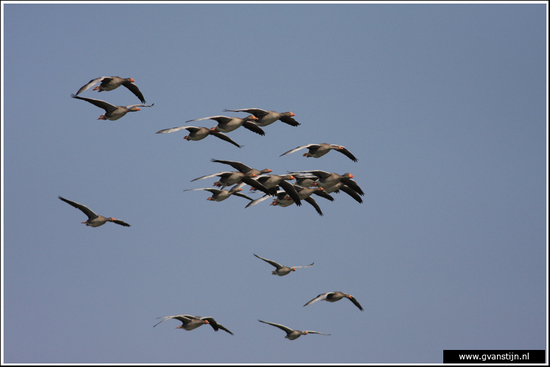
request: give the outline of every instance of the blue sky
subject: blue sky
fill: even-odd
[[[13,363],[441,363],[443,349],[547,349],[547,20],[545,3],[457,4],[290,3],[268,4],[29,4],[3,3],[3,360]],[[334,202],[315,198],[325,215],[319,216],[310,205],[274,207],[267,201],[245,209],[246,199],[233,197],[221,203],[207,201],[208,192],[183,190],[212,186],[214,179],[191,181],[199,176],[232,169],[209,159],[237,160],[257,169],[270,168],[277,174],[308,169],[352,174],[365,193],[362,205],[343,193],[333,194]],[[227,134],[244,147],[240,149],[213,137],[197,142],[182,140],[186,133],[154,134],[161,129],[184,125],[187,120],[216,115],[245,116],[223,110],[254,107],[296,114],[297,128],[278,122],[264,128],[265,137],[241,128]],[[134,78],[148,103],[156,104],[116,121],[97,120],[103,110],[69,96],[92,78],[113,75]],[[192,331],[177,330],[178,321],[166,321],[153,329],[157,317],[180,314],[212,316],[235,334],[215,333],[208,325]],[[84,214],[56,198],[60,195],[132,224],[128,228],[109,223],[96,229],[82,225]],[[358,158],[357,164],[335,151],[319,159],[302,157],[302,152],[278,156],[297,145],[323,142],[344,145]],[[118,106],[140,103],[127,89],[121,88],[108,92],[85,91],[82,96],[101,99]],[[347,300],[302,305],[320,293],[339,290],[354,295],[364,308],[363,313]],[[316,264],[283,277],[271,276],[273,267],[254,257],[253,253],[289,265]],[[282,331],[256,320],[260,319],[332,335],[307,335],[289,342]],[[204,120],[191,125],[212,127],[216,123]]]

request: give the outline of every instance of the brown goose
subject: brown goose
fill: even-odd
[[[244,173],[236,171],[225,171],[199,177],[190,181],[192,182],[197,180],[209,178],[217,176],[221,178],[212,185],[222,187],[224,187],[233,185],[238,183],[243,182],[267,194],[270,194],[269,190],[263,185],[255,179],[253,178],[258,176],[252,172]]]
[[[186,121],[187,122],[197,121],[210,119],[218,122],[218,125],[210,129],[215,131],[227,133],[233,131],[242,126],[247,129],[260,135],[264,136],[265,133],[259,126],[251,121],[258,119],[252,115],[248,116],[244,118],[232,117],[217,115],[218,116],[213,116],[190,120]]]
[[[183,191],[195,191],[199,190],[208,191],[214,194],[206,199],[208,200],[220,202],[228,198],[233,195],[245,198],[251,201],[254,200],[238,191],[242,191],[241,186],[245,184],[243,183],[235,186],[229,190],[212,188],[204,188],[188,189]]]
[[[71,96],[74,98],[86,101],[92,104],[105,110],[107,112],[100,116],[97,120],[117,120],[124,116],[126,113],[131,112],[140,111],[140,107],[153,107],[154,103],[150,105],[139,104],[124,106],[116,106],[104,101],[96,99],[82,97],[72,94]]]
[[[142,103],[146,102],[141,92],[138,87],[134,84],[135,80],[131,78],[121,78],[117,76],[103,76],[91,80],[85,85],[80,88],[76,94],[77,95],[85,91],[94,85],[98,83],[101,84],[92,90],[98,90],[98,92],[105,91],[110,91],[115,89],[122,85],[123,85],[139,98]]]
[[[210,316],[206,317],[202,317],[190,315],[177,315],[173,316],[158,317],[157,319],[164,319],[153,326],[154,327],[163,322],[167,320],[174,319],[181,321],[183,323],[179,326],[175,328],[179,329],[183,329],[189,331],[193,330],[205,324],[209,324],[216,332],[220,329],[225,331],[232,335],[234,334],[222,325],[218,323]]]
[[[228,142],[240,148],[242,147],[226,135],[217,131],[214,131],[205,127],[185,126],[177,127],[160,130],[155,134],[163,134],[170,133],[184,129],[188,131],[189,135],[185,136],[184,139],[190,141],[198,141],[203,139],[210,135],[212,135]]]
[[[294,119],[295,114],[291,112],[287,112],[281,113],[275,111],[265,110],[257,108],[250,108],[246,109],[240,109],[230,110],[226,109],[225,111],[238,112],[242,112],[249,113],[253,115],[257,118],[256,124],[263,127],[269,125],[278,120],[295,127],[301,124]]]
[[[304,307],[315,302],[319,300],[322,300],[330,302],[335,302],[340,300],[343,298],[347,298],[356,306],[362,311],[364,311],[362,307],[356,299],[352,295],[337,291],[333,292],[327,292],[319,295],[305,304]]]
[[[357,183],[351,178],[355,177],[350,173],[347,173],[340,175],[336,173],[332,173],[320,170],[312,170],[310,171],[305,171],[291,172],[292,175],[297,174],[304,173],[308,173],[318,177],[317,184],[321,187],[327,189],[341,182],[342,182],[349,187],[355,191],[360,195],[364,195],[364,193]]]
[[[276,270],[272,271],[272,275],[274,275],[283,276],[288,274],[292,271],[296,271],[296,268],[305,268],[310,267],[314,265],[314,263],[311,264],[306,266],[291,266],[293,267],[284,266],[272,260],[267,259],[259,256],[255,254],[252,254],[256,257],[276,267]]]
[[[286,332],[287,335],[284,337],[290,340],[294,340],[298,338],[302,335],[313,334],[318,334],[328,336],[330,336],[330,334],[326,334],[315,331],[309,330],[302,331],[293,329],[290,328],[281,324],[274,323],[260,320],[257,321],[274,326]]]
[[[111,217],[105,217],[97,214],[90,209],[86,206],[70,200],[64,198],[58,195],[58,198],[76,208],[80,210],[88,216],[88,220],[83,222],[82,223],[92,227],[98,227],[108,222],[112,222],[123,226],[130,227],[129,224],[121,220],[115,219]]]
[[[356,157],[346,148],[340,145],[324,143],[319,144],[309,144],[300,146],[290,150],[280,155],[281,156],[292,153],[305,148],[308,148],[308,152],[304,153],[303,156],[308,157],[319,158],[323,156],[332,150],[337,151],[345,155],[353,161],[356,162],[358,161]]]

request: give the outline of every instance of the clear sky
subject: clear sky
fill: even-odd
[[[545,3],[437,4],[298,4],[190,4],[40,4],[3,2],[3,339],[3,361],[27,363],[441,363],[444,349],[547,349],[547,327],[547,7]],[[268,200],[246,209],[247,200],[236,196],[222,202],[207,201],[208,193],[185,189],[212,187],[215,178],[190,182],[199,176],[232,169],[210,158],[239,161],[257,169],[270,168],[277,174],[302,170],[350,172],[365,193],[362,205],[344,193],[333,194],[334,202],[315,197],[325,216],[319,216],[311,205],[275,207]],[[186,133],[154,134],[161,129],[185,125],[186,120],[216,115],[246,116],[223,110],[254,107],[292,113],[301,125],[295,128],[278,121],[264,128],[265,137],[241,128],[228,134],[242,149],[212,137],[199,142],[182,140]],[[151,106],[115,121],[96,120],[105,111],[69,96],[92,78],[114,75],[133,78]],[[153,328],[157,317],[178,314],[212,316],[235,335],[206,326],[190,331],[176,329],[180,322],[170,320]],[[319,159],[302,157],[302,151],[280,157],[283,152],[304,144],[324,142],[343,145],[359,159],[357,163],[334,151]],[[84,226],[85,214],[58,199],[59,195],[131,224],[129,228],[110,223],[96,229]],[[140,101],[123,86],[111,92],[84,91],[81,95],[127,106]],[[363,313],[347,300],[302,305],[327,290],[352,293],[365,309]],[[279,329],[260,323],[259,319],[332,335],[307,335],[290,342]],[[253,253],[289,265],[315,265],[280,278],[271,274],[273,266],[253,257]],[[212,127],[216,123],[205,119],[189,125]],[[247,185],[242,192],[259,198]]]

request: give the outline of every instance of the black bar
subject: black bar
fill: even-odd
[[[443,350],[443,363],[499,363],[497,364],[506,363],[546,363],[545,356],[545,350]]]

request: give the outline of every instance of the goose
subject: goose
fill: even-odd
[[[116,76],[103,76],[91,80],[86,84],[80,88],[76,94],[77,95],[85,91],[90,88],[95,84],[99,83],[101,84],[92,90],[98,90],[98,92],[105,91],[110,91],[115,89],[122,85],[123,85],[128,89],[136,96],[137,96],[142,103],[146,102],[141,92],[138,87],[134,84],[135,80],[132,78],[123,78]]]
[[[356,162],[358,161],[356,157],[346,148],[343,146],[334,144],[323,143],[319,144],[310,144],[299,146],[284,153],[279,156],[293,153],[304,148],[308,148],[308,152],[304,153],[303,156],[308,157],[319,158],[323,156],[332,150],[339,152],[345,155],[353,161]]]
[[[322,300],[329,302],[335,302],[340,300],[343,298],[347,298],[356,306],[363,312],[363,308],[355,298],[354,296],[339,291],[335,291],[333,292],[327,292],[319,295],[305,304],[304,307],[317,301]]]
[[[204,120],[210,119],[219,122],[217,126],[211,128],[211,130],[221,132],[227,133],[233,131],[242,126],[247,129],[260,135],[264,137],[265,133],[259,126],[251,121],[257,119],[255,116],[251,115],[244,118],[231,117],[220,115],[215,116],[206,117],[195,119],[185,121],[188,122]]]
[[[286,332],[288,334],[284,337],[290,340],[294,340],[298,338],[302,335],[313,334],[317,334],[321,335],[330,336],[330,334],[327,334],[315,331],[310,330],[306,330],[304,331],[292,329],[288,327],[281,324],[259,320],[257,321],[274,326]]]
[[[272,271],[272,275],[274,275],[283,276],[288,274],[292,271],[296,271],[296,268],[306,268],[310,267],[314,265],[314,263],[311,264],[306,266],[291,266],[293,267],[284,266],[272,260],[267,259],[262,257],[255,254],[252,254],[256,257],[276,267],[276,270]]]
[[[74,98],[86,101],[100,108],[105,109],[106,113],[100,116],[97,120],[110,120],[112,121],[117,120],[124,116],[126,113],[131,112],[140,111],[140,107],[153,107],[154,103],[150,105],[138,104],[131,105],[125,106],[116,106],[102,100],[82,97],[72,94],[71,96]]]
[[[267,110],[256,108],[249,108],[245,109],[235,109],[233,110],[227,109],[224,111],[237,112],[243,112],[248,113],[254,115],[257,119],[256,124],[262,127],[269,125],[278,120],[295,127],[301,124],[294,119],[295,114],[291,112],[287,112],[281,113],[275,111]]]
[[[336,185],[340,182],[342,182],[355,191],[360,195],[364,196],[364,193],[357,183],[351,178],[355,177],[350,173],[346,173],[342,175],[325,171],[319,170],[312,170],[308,171],[289,172],[293,175],[303,173],[308,173],[318,177],[318,181],[317,182],[318,186],[322,187],[326,189]]]
[[[183,323],[179,326],[175,328],[179,329],[183,329],[189,331],[193,330],[205,324],[209,324],[216,332],[220,329],[223,330],[232,335],[234,335],[233,333],[222,325],[216,322],[214,318],[209,316],[203,317],[183,314],[185,315],[179,315],[159,317],[156,319],[164,319],[159,322],[152,327],[155,327],[166,320],[175,319],[180,321]]]
[[[207,200],[219,202],[223,201],[233,195],[245,198],[252,201],[253,199],[241,193],[243,184],[245,183],[242,183],[235,186],[229,190],[212,188],[203,188],[187,189],[183,191],[195,191],[199,190],[208,191],[212,193],[213,195],[207,198]]]
[[[189,135],[185,136],[184,139],[190,141],[198,141],[203,139],[210,135],[214,136],[218,138],[226,141],[240,148],[243,147],[234,141],[228,136],[220,132],[216,131],[210,129],[205,127],[185,126],[176,127],[164,129],[157,131],[156,134],[163,134],[175,132],[184,129],[188,131]]]
[[[88,216],[88,219],[81,223],[93,227],[98,227],[108,222],[112,222],[123,226],[130,227],[129,224],[121,220],[115,219],[111,217],[105,217],[97,214],[90,209],[86,206],[70,200],[64,198],[60,196],[58,196],[59,199],[82,211],[82,212]]]

